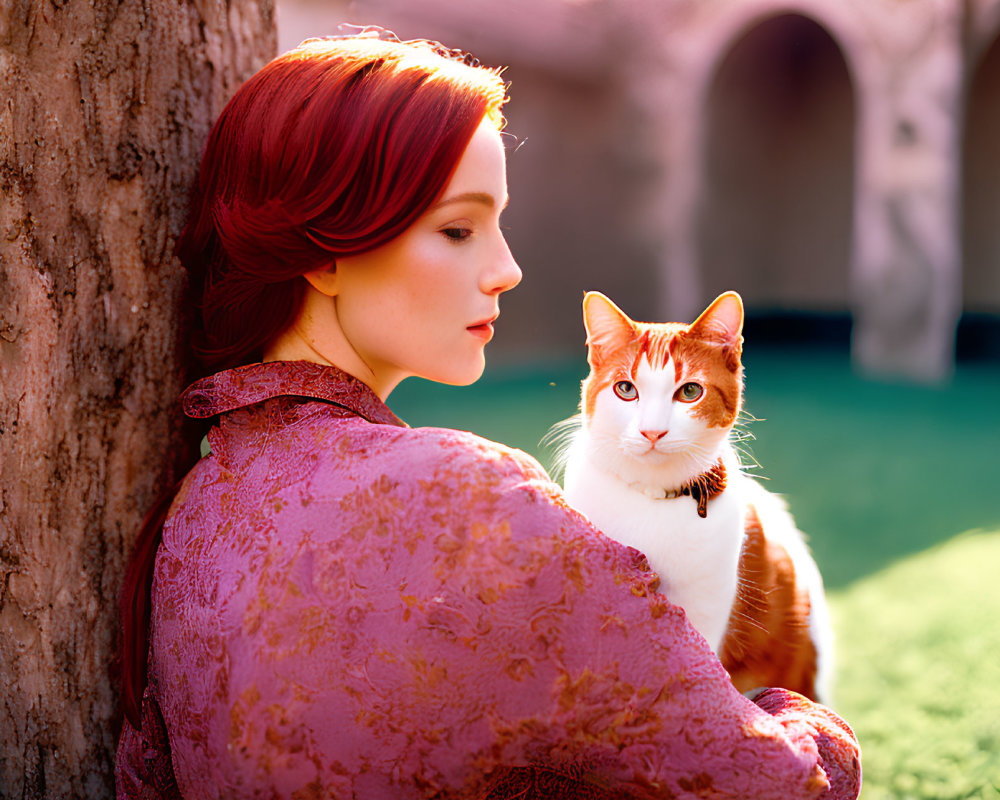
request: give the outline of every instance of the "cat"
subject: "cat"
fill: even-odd
[[[736,292],[723,293],[692,323],[636,323],[603,294],[588,291],[583,303],[590,373],[583,382],[579,421],[563,455],[565,499],[609,537],[640,550],[661,579],[660,591],[681,608],[719,656],[739,691],[749,693],[761,687],[780,686],[819,701],[828,701],[832,651],[832,636],[821,576],[784,502],[742,471],[732,432],[742,409],[742,351],[743,303]]]

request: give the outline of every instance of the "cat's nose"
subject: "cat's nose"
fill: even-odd
[[[662,431],[640,431],[641,434],[650,441],[653,445],[667,434],[668,431],[664,430]]]

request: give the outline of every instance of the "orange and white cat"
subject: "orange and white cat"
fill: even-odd
[[[742,407],[742,301],[735,292],[723,294],[693,323],[636,323],[601,293],[588,292],[583,303],[590,371],[582,386],[581,422],[564,456],[566,500],[607,535],[644,553],[661,580],[660,591],[681,608],[718,654],[740,691],[779,685],[818,700],[827,697],[832,637],[820,574],[784,503],[744,473],[730,437]]]

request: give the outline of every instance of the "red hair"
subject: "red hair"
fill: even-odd
[[[435,43],[386,41],[370,35],[310,40],[272,61],[244,84],[227,105],[208,137],[188,223],[177,242],[177,254],[191,277],[191,289],[200,312],[191,346],[206,372],[259,360],[268,343],[290,326],[299,312],[304,295],[303,273],[334,264],[337,258],[373,250],[400,235],[441,195],[478,125],[487,117],[501,129],[506,90],[498,72],[457,60]],[[141,724],[141,703],[147,680],[148,631],[155,555],[173,492],[160,499],[143,524],[123,583],[122,697],[126,717],[137,730]]]

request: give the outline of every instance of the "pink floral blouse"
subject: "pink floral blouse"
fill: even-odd
[[[188,415],[220,418],[207,437],[212,448],[185,479],[164,527],[154,578],[149,687],[142,732],[125,725],[118,751],[119,798],[336,798],[617,797],[856,798],[860,787],[859,749],[850,728],[834,713],[785,690],[768,690],[751,702],[733,688],[718,660],[681,611],[658,592],[641,554],[607,539],[564,503],[560,490],[530,456],[461,431],[405,427],[367,386],[336,369],[305,362],[272,362],[225,371],[193,384],[182,397]]]

